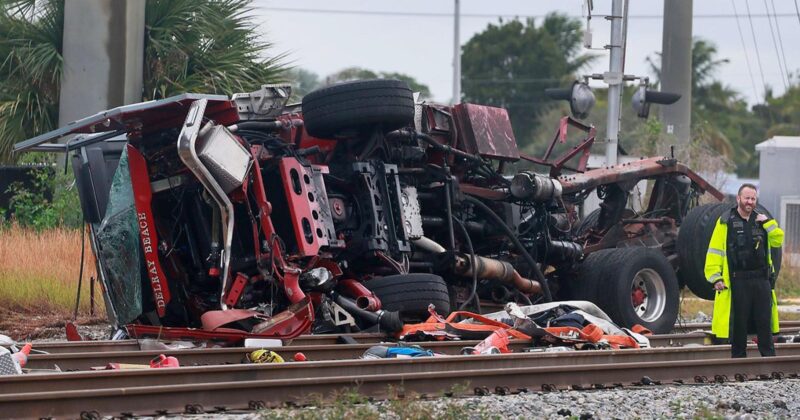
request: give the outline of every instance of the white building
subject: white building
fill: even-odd
[[[794,262],[800,262],[800,136],[776,136],[756,145],[755,150],[760,153],[759,176],[760,185],[759,202],[774,215],[785,232],[784,254],[794,254],[789,258]]]

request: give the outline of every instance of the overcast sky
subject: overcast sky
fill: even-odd
[[[275,46],[272,52],[286,52],[290,62],[322,77],[347,67],[356,66],[376,71],[407,73],[430,87],[436,101],[448,101],[452,95],[453,25],[453,0],[294,0],[290,2],[274,0],[254,0],[253,4],[266,37]],[[723,66],[716,77],[739,92],[752,104],[763,99],[765,82],[778,95],[783,92],[788,72],[797,74],[800,64],[797,43],[800,38],[800,15],[793,0],[694,0],[693,35],[713,42],[719,50],[719,58],[727,58],[731,62]],[[539,21],[548,13],[556,11],[579,18],[585,16],[583,0],[461,0],[461,45],[499,19],[534,17]],[[648,75],[646,58],[661,50],[663,0],[632,0],[631,4],[625,74]],[[606,20],[596,17],[591,20],[594,47],[600,48],[608,43],[610,25]],[[601,73],[608,69],[608,54],[606,50],[588,51],[600,56],[586,73]],[[611,14],[611,0],[594,0],[593,15]],[[777,13],[777,18],[766,18],[768,14]],[[733,11],[739,14],[738,26]]]

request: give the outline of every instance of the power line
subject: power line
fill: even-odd
[[[781,74],[781,80],[784,85],[784,88],[787,89],[786,75],[785,75],[783,66],[781,60],[780,54],[778,46],[773,29],[772,20],[771,17],[768,21],[770,29],[770,33],[773,43],[775,50],[778,63],[779,70]],[[768,16],[769,14],[769,8],[766,0],[764,0],[765,8],[767,11]]]
[[[798,7],[798,3],[797,0],[794,0],[795,7],[796,9],[796,13],[798,20],[799,23],[800,21],[800,7]]]
[[[352,10],[340,9],[318,9],[292,8],[261,6],[254,6],[253,9],[277,12],[305,13],[324,14],[340,14],[382,16],[414,17],[437,18],[452,18],[454,14],[443,12],[409,12],[387,11]],[[460,17],[465,18],[544,18],[548,15],[512,14],[460,13]],[[693,15],[693,19],[728,19],[735,18],[735,15],[727,14],[702,14],[700,15]],[[630,15],[628,19],[663,19],[663,15],[654,14],[652,15]],[[751,18],[769,18],[773,15],[765,14],[754,14]],[[773,16],[784,18],[794,18],[795,14],[777,14]],[[574,18],[583,18],[577,15],[575,16],[568,16]],[[593,15],[593,17],[605,17],[601,15]]]
[[[736,17],[736,21],[737,27],[745,56],[748,73],[754,92],[754,98],[758,98],[758,92],[750,63],[749,55],[747,49],[743,34],[739,20],[738,15],[736,8],[735,0],[730,0]]]
[[[745,0],[745,2],[749,23],[751,30],[752,38],[753,36],[754,47],[757,57],[757,61],[760,75],[764,89],[766,90],[767,85],[764,76],[763,68],[762,68],[760,55],[758,45],[756,38],[752,19],[752,15],[750,10],[748,0]],[[766,91],[765,94],[766,97]]]
[[[488,78],[464,78],[463,80],[475,83],[531,83],[554,82],[563,82],[566,80],[562,78],[516,78],[510,79]]]
[[[778,20],[779,19],[775,18],[776,31],[778,35],[778,39],[780,47],[780,50],[784,65],[786,71],[787,81],[791,86],[791,81],[790,79],[791,75],[789,71],[788,64],[785,54],[784,45],[782,41],[782,38]],[[776,11],[774,0],[771,0],[772,8],[773,10],[773,14],[777,14],[777,9]]]

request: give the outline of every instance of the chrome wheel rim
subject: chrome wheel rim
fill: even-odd
[[[631,304],[637,316],[647,322],[654,322],[662,316],[666,307],[666,289],[664,280],[656,271],[650,268],[645,268],[637,272],[632,281],[631,286]]]

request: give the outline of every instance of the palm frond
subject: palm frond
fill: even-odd
[[[63,1],[6,0],[0,2],[0,57],[4,57],[0,63],[0,162],[10,162],[13,158],[9,153],[14,143],[57,127],[58,101],[63,62],[61,53],[63,28]]]
[[[258,38],[249,0],[202,0],[198,1],[178,0],[148,0],[147,13],[147,34],[145,52],[145,98],[150,99],[171,95],[180,92],[231,93],[256,89],[261,84],[279,81],[287,67],[282,62],[286,55],[279,54],[267,59],[263,58],[272,45]]]
[[[259,37],[249,0],[147,0],[145,23],[144,100],[160,98],[184,92],[221,93],[226,94],[257,89],[261,84],[281,81],[286,68],[284,54],[266,54],[272,45]],[[63,70],[62,42],[65,0],[0,0],[0,163],[11,161],[10,150],[14,143],[55,128],[58,120],[58,101]]]

